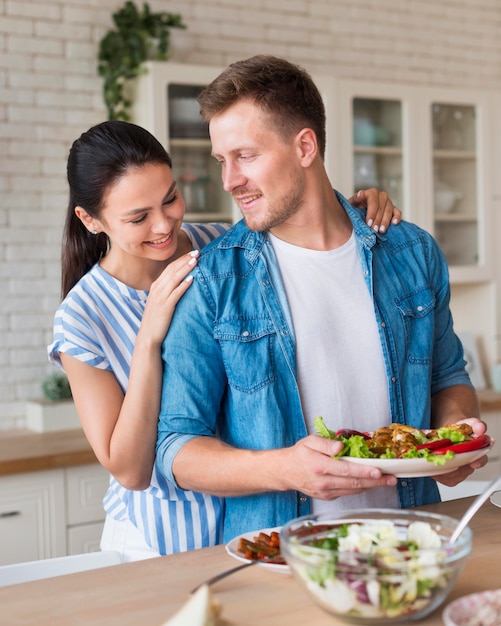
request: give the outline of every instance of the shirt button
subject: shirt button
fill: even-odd
[[[391,379],[392,383],[395,383],[396,381],[396,377],[393,376]]]
[[[248,337],[249,335],[249,331],[244,331],[242,334],[243,337]]]
[[[301,495],[299,499],[301,503],[306,503],[307,501],[307,497],[303,495],[302,497]]]
[[[422,310],[423,312],[423,306],[419,305],[418,307],[417,305],[417,311],[421,312]]]
[[[408,485],[407,481],[403,480],[402,479],[401,483],[400,483],[402,487],[407,487],[407,483]]]
[[[284,329],[283,331],[282,329],[282,335],[284,336],[288,336],[289,334],[288,330]]]
[[[386,326],[385,322],[382,322],[381,324],[382,328],[386,328]]]

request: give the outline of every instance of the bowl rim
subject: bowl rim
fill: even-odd
[[[372,521],[379,522],[389,521],[396,522],[415,517],[414,521],[433,521],[437,523],[446,523],[452,525],[453,530],[459,523],[458,519],[447,515],[412,509],[348,509],[331,513],[326,511],[319,513],[311,513],[290,520],[283,525],[280,531],[280,544],[287,547],[292,544],[291,540],[293,536],[288,536],[287,532],[297,525],[297,529],[309,521],[320,523],[325,522],[332,522],[341,525],[347,521],[359,521],[363,523]],[[414,551],[414,554],[435,552],[442,551],[446,548],[453,548],[453,552],[447,557],[459,558],[464,550],[471,551],[472,540],[473,534],[471,528],[467,526],[453,545],[445,541],[438,548],[426,548]],[[324,554],[326,549],[302,544],[300,546],[315,554]],[[343,555],[355,554],[360,558],[365,554],[344,552]],[[337,551],[331,550],[334,555]]]

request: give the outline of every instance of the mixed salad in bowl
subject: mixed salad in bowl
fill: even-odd
[[[343,619],[357,623],[384,623],[408,619],[420,619],[439,606],[445,599],[456,579],[471,548],[471,531],[465,533],[458,542],[450,545],[447,540],[458,522],[451,518],[415,511],[372,510],[344,512],[335,520],[327,514],[308,516],[290,522],[283,527],[280,537],[281,552],[292,571],[317,604],[327,611]]]

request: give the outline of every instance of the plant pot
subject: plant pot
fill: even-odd
[[[38,432],[51,432],[63,430],[81,429],[81,424],[73,400],[64,400],[50,401],[41,399],[41,400],[28,401],[26,404],[26,427],[30,430]]]

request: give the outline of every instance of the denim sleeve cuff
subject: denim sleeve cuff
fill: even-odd
[[[473,388],[469,375],[465,372],[456,373],[444,378],[432,385],[431,391],[431,395],[432,395],[449,387],[456,385],[465,385]]]
[[[178,434],[173,434],[164,438],[158,446],[157,450],[156,463],[158,471],[168,480],[179,488],[172,471],[172,466],[174,458],[181,448],[190,440],[196,438],[196,435],[186,434],[182,435]]]

